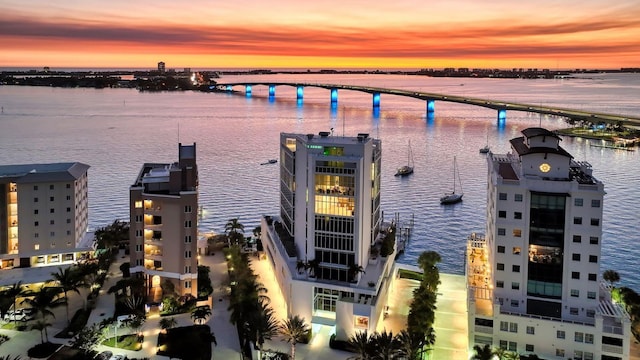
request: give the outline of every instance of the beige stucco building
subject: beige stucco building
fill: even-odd
[[[66,163],[8,165],[0,166],[0,268],[27,267],[68,264],[87,256],[92,250],[93,235],[88,232],[88,181],[87,172],[90,166],[78,162]]]
[[[165,282],[170,282],[179,295],[197,295],[197,252],[198,176],[196,160],[196,143],[192,145],[179,145],[179,161],[174,163],[145,163],[130,190],[130,262],[132,275],[144,276],[149,300],[160,301],[162,294],[161,285]]]

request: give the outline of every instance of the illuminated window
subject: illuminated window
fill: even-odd
[[[513,232],[513,236],[516,237],[521,237],[522,234],[522,230],[520,229],[514,229]]]
[[[143,206],[143,202],[141,201],[135,201],[135,208],[142,208]]]
[[[39,250],[40,248],[39,244],[35,244],[34,246],[34,250]]]

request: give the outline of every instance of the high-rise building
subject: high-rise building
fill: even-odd
[[[486,236],[473,234],[468,241],[466,271],[469,298],[469,346],[484,344],[523,354],[535,354],[546,359],[627,359],[629,355],[630,327],[629,316],[621,306],[611,301],[610,287],[601,280],[601,261],[604,185],[593,176],[591,165],[583,161],[577,161],[559,145],[561,139],[554,133],[542,128],[529,128],[522,131],[523,136],[511,140],[511,152],[503,155],[488,153],[488,171]]]
[[[319,135],[281,133],[280,145],[280,216],[262,218],[262,242],[287,306],[287,315],[300,315],[315,324],[335,326],[337,339],[346,339],[357,330],[375,331],[377,323],[383,315],[394,256],[388,256],[395,250],[382,247],[383,238],[396,235],[389,232],[390,225],[383,223],[380,207],[381,142],[363,134],[353,137],[331,136],[329,132],[320,132]]]
[[[158,62],[157,67],[158,71],[162,74],[163,74],[167,71],[166,70],[165,62]]]
[[[130,255],[131,273],[144,276],[148,298],[158,301],[162,295],[162,287],[175,289],[176,294],[197,296],[197,266],[198,176],[196,160],[196,143],[192,145],[179,145],[179,160],[175,163],[145,163],[130,190]]]
[[[86,256],[92,250],[92,234],[88,233],[88,181],[87,172],[90,166],[80,163],[65,163],[9,165],[0,166],[0,268],[31,267],[72,263]]]

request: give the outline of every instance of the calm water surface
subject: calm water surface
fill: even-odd
[[[280,132],[314,133],[334,129],[334,135],[353,135],[364,132],[382,140],[383,154],[382,208],[387,219],[398,213],[402,221],[415,220],[414,231],[407,250],[399,261],[411,264],[423,250],[435,250],[443,256],[442,271],[461,274],[466,236],[473,231],[484,232],[487,163],[478,150],[488,142],[494,153],[505,153],[510,150],[508,141],[527,127],[542,125],[550,129],[565,127],[563,119],[508,111],[506,127],[498,129],[494,110],[437,102],[434,122],[425,121],[425,102],[382,94],[380,114],[372,114],[370,94],[340,91],[338,108],[330,109],[328,90],[306,88],[303,103],[297,103],[293,87],[278,87],[275,101],[268,100],[266,87],[254,87],[251,99],[239,94],[182,92],[170,93],[143,93],[128,89],[73,89],[0,86],[0,164],[77,161],[89,164],[90,227],[95,228],[109,224],[115,219],[128,220],[128,191],[143,162],[171,162],[177,160],[177,142],[197,143],[200,184],[200,202],[206,212],[200,226],[203,231],[222,232],[227,219],[238,216],[248,232],[258,224],[261,214],[278,214],[278,165],[259,165],[278,156]],[[223,77],[220,81],[249,81],[258,80],[352,84],[444,93],[633,115],[640,113],[640,76],[636,74],[590,74],[578,79],[548,80],[463,79],[381,75],[273,75],[265,77]],[[640,222],[634,205],[640,201],[638,153],[592,147],[593,141],[564,138],[561,145],[577,159],[591,162],[597,178],[605,183],[602,268],[619,270],[625,285],[640,289],[640,275],[636,272],[640,250],[638,245]],[[444,207],[439,204],[439,196],[452,188],[454,155],[461,174],[465,200],[458,205]],[[394,178],[395,169],[406,162],[409,139],[414,153],[415,173],[407,178]]]

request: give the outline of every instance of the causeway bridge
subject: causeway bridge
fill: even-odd
[[[281,86],[288,86],[297,88],[296,97],[299,101],[303,99],[305,87],[323,88],[330,91],[329,99],[332,106],[336,106],[338,102],[338,90],[347,90],[368,93],[372,95],[372,106],[374,110],[379,110],[381,103],[381,94],[385,94],[415,98],[426,102],[426,112],[428,120],[433,120],[435,112],[435,101],[441,101],[478,106],[496,110],[498,126],[505,126],[507,111],[519,111],[564,117],[579,121],[588,121],[594,123],[621,124],[625,126],[640,126],[640,117],[634,116],[594,112],[563,108],[481,98],[434,93],[409,90],[383,88],[366,86],[331,84],[308,83],[270,82],[234,82],[230,83],[218,83],[214,86],[219,90],[233,92],[235,87],[244,87],[245,96],[251,96],[253,86],[268,86],[268,96],[274,99],[276,87]]]

